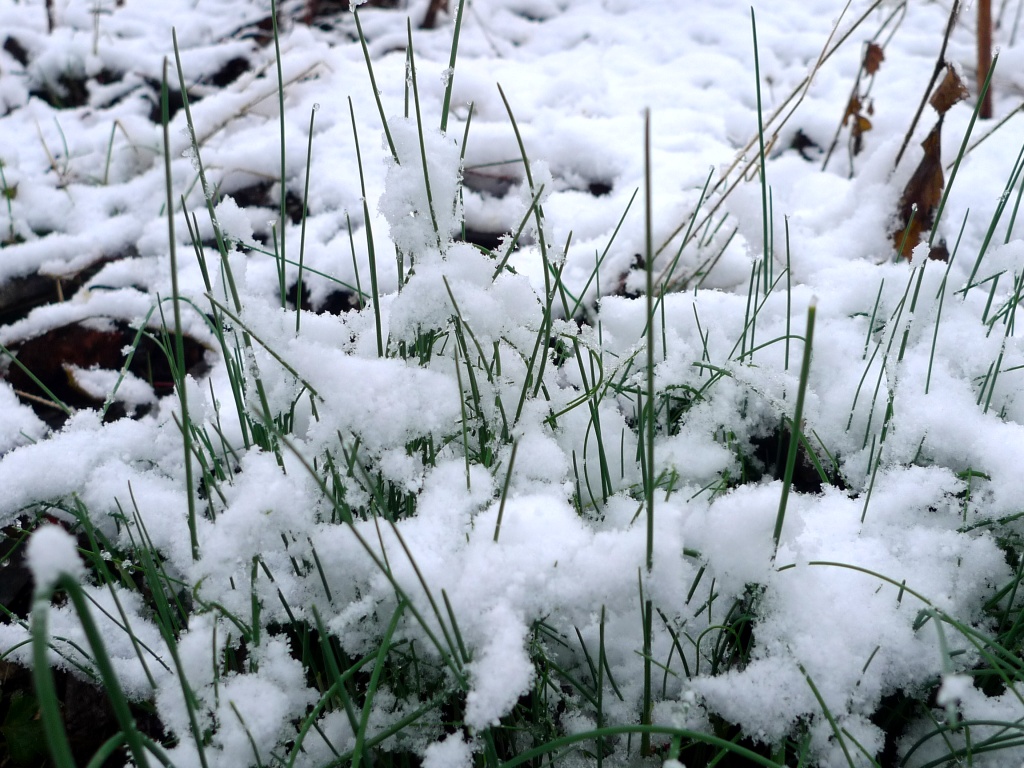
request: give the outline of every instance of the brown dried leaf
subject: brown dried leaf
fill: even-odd
[[[899,227],[891,234],[894,246],[904,258],[910,259],[913,250],[921,241],[922,234],[930,230],[934,222],[935,211],[941,199],[944,187],[944,176],[941,159],[941,119],[922,143],[924,150],[924,156],[908,183],[900,199],[898,211]]]
[[[940,116],[944,115],[955,104],[968,98],[970,94],[968,89],[952,66],[947,64],[945,77],[930,98],[930,103]]]
[[[878,70],[885,57],[882,47],[875,43],[868,43],[863,62],[864,71],[869,75],[874,75]]]
[[[854,133],[861,134],[871,130],[873,126],[872,121],[862,115],[858,115],[853,129]]]
[[[859,116],[862,110],[862,103],[859,97],[855,94],[851,98],[847,106],[842,123],[844,126],[848,124],[851,118],[855,118]]]
[[[854,156],[859,155],[863,149],[864,141],[864,133],[872,129],[872,124],[870,120],[862,115],[858,114],[855,117],[854,123],[851,129],[852,145],[851,149]]]

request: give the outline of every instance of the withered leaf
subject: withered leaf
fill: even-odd
[[[909,181],[899,201],[898,214],[898,227],[892,234],[893,244],[903,258],[910,259],[913,250],[921,241],[921,234],[932,229],[936,209],[941,199],[944,187],[944,176],[941,160],[941,119],[921,144],[924,149],[924,156]]]
[[[867,46],[863,62],[863,66],[866,73],[873,76],[878,70],[885,57],[882,47],[871,41]]]
[[[952,65],[947,64],[946,73],[942,81],[930,98],[930,103],[940,116],[944,115],[955,104],[970,97],[969,90],[963,82]]]
[[[864,141],[864,133],[872,129],[872,124],[870,120],[862,115],[859,114],[855,116],[854,124],[851,129],[852,143],[851,151],[855,155],[859,155],[863,149]]]
[[[855,118],[862,112],[862,103],[860,99],[857,95],[853,95],[848,104],[843,119],[842,123],[844,126],[848,124],[851,118]]]

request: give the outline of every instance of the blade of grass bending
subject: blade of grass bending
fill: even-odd
[[[646,457],[644,484],[646,508],[646,570],[649,575],[653,570],[655,494],[655,476],[654,453],[656,410],[654,383],[655,351],[653,262],[652,219],[651,113],[647,108],[644,114],[644,159],[645,163],[644,186],[646,301],[646,384],[647,413],[645,421]],[[644,604],[643,627],[643,647],[644,667],[642,725],[651,725],[653,716],[651,655],[652,651],[652,601],[648,598]],[[641,733],[641,755],[645,757],[651,755],[651,741],[649,733]]]
[[[214,195],[208,183],[197,140],[180,56],[180,52],[177,40],[176,29],[172,29],[172,39],[178,78],[191,148],[193,154],[192,159],[196,167],[209,216],[213,226],[218,251],[226,262],[227,250],[219,224],[214,212]],[[225,281],[230,291],[231,298],[235,306],[236,311],[241,311],[241,303],[232,272],[228,267],[225,276]],[[169,156],[164,162],[169,166]]]
[[[164,168],[168,223],[168,238],[175,337],[175,383],[181,408],[185,482],[186,488],[188,523],[192,560],[198,561],[200,553],[197,530],[194,485],[192,465],[191,427],[185,378],[184,348],[176,251],[176,238],[174,222],[169,130],[169,93],[167,81],[168,60],[165,56],[163,60],[161,91],[161,118],[164,146]]]
[[[537,239],[542,262],[545,285],[545,294],[544,314],[528,368],[527,379],[534,377],[533,397],[537,397],[541,391],[548,354],[540,354],[542,347],[546,350],[547,341],[550,337],[552,322],[552,306],[554,299],[554,289],[551,282],[552,274],[558,282],[567,262],[563,261],[557,266],[552,265],[549,259],[544,226],[544,214],[539,201],[534,207],[534,213],[537,230]],[[500,84],[497,87],[513,129],[523,164],[527,183],[532,194],[539,197],[533,178],[528,156],[523,139],[509,102]],[[524,386],[517,408],[515,420],[518,422],[525,404],[528,386]],[[534,375],[534,367],[539,359],[539,367]]]
[[[537,193],[528,157],[523,139],[509,102],[500,84],[497,87],[513,129],[523,164],[527,182],[532,193]],[[544,216],[542,208],[539,202],[534,208],[538,242],[542,258],[545,264],[545,294],[551,294],[550,277],[551,268],[548,262],[547,247],[543,224]]]
[[[93,755],[86,767],[87,768],[102,768],[113,755],[125,742],[125,737],[123,732],[119,732],[106,740]]]
[[[506,502],[515,462],[518,444],[518,440],[513,442],[506,477],[504,482],[498,511],[493,539],[494,543],[498,543],[501,526]]]
[[[225,335],[225,326],[217,306],[212,306],[210,314],[213,319],[211,330],[217,339],[225,365],[228,370],[228,379],[231,390],[232,398],[241,433],[243,446],[247,449],[251,447],[252,443],[248,421],[246,417],[242,377],[231,374],[234,358],[232,354],[232,348]],[[193,212],[190,216],[184,195],[181,198],[181,204],[189,234],[202,275],[205,288],[208,295],[212,295],[213,289],[207,264],[199,237],[199,228],[198,219]],[[225,287],[224,294],[227,301],[227,291]]]
[[[431,224],[437,240],[437,246],[439,250],[443,250],[442,236],[439,230],[429,175],[420,101],[418,94],[418,85],[414,55],[413,41],[411,27],[411,17],[407,17],[407,32],[410,79],[412,86],[417,128],[421,159],[422,173],[426,191],[427,203]],[[414,258],[416,254],[410,254],[410,259]]]
[[[248,726],[233,700],[229,700],[228,705],[241,725],[244,732],[249,742],[255,760],[256,768],[264,768],[263,764],[260,758],[259,750]]]
[[[769,293],[770,271],[773,255],[770,251],[769,236],[769,221],[766,164],[766,156],[764,136],[764,128],[757,34],[755,12],[751,6],[751,18],[753,42],[756,95],[760,173],[760,181],[762,204],[763,249],[764,277],[764,292]]]
[[[182,98],[182,107],[184,111],[193,154],[193,161],[197,169],[209,217],[212,224],[224,275],[224,281],[230,291],[233,304],[236,312],[240,313],[242,309],[240,298],[228,258],[227,249],[219,223],[214,210],[213,194],[208,183],[197,140],[186,87],[176,33],[176,29],[172,28],[172,38],[176,67]],[[269,407],[262,379],[253,361],[254,377],[258,397],[263,411],[269,412]],[[247,334],[243,331],[242,340],[248,352],[252,352],[251,342]],[[277,446],[261,446],[266,449],[272,447],[279,464],[283,461]],[[244,424],[245,413],[239,414]]]
[[[354,241],[350,217],[348,211],[345,212],[346,225],[350,246],[350,251],[355,281],[357,308],[360,312],[365,306],[364,299],[365,295],[362,290],[359,270],[355,252]]]
[[[33,625],[39,616],[43,623],[38,629],[33,626],[33,648],[36,668],[42,672],[37,676],[47,678],[53,698],[50,702],[50,709],[56,704],[52,676],[46,656],[46,622],[50,599],[59,588],[68,595],[79,618],[84,633],[93,653],[93,661],[100,676],[108,701],[123,732],[130,752],[139,768],[148,768],[149,762],[136,725],[97,626],[93,620],[82,587],[75,578],[66,573],[62,573],[48,592],[37,596],[33,613]],[[52,722],[48,728],[44,717],[44,726],[49,737],[53,728]],[[61,723],[57,737],[58,743],[64,728]],[[71,761],[68,765],[75,766],[74,760],[67,756]],[[60,717],[59,712],[49,714]],[[63,749],[59,743],[57,749]],[[64,745],[70,750],[65,740]]]
[[[444,646],[408,597],[390,569],[360,532],[356,525],[349,525],[348,528],[361,547],[393,587],[399,599],[404,599],[408,605],[408,609],[421,626],[427,637],[442,657],[446,665],[452,672],[460,688],[465,691],[468,687],[465,676],[457,660],[451,657],[449,650],[452,646],[448,637],[448,649]],[[325,498],[330,499],[332,495],[324,480],[316,471],[306,458],[286,436],[280,435],[281,442],[289,449],[321,491]],[[399,541],[403,542],[399,535]]]
[[[48,657],[48,636],[49,596],[36,599],[31,616],[31,626],[33,657],[32,672],[36,695],[47,744],[47,748],[56,768],[75,768],[76,764],[72,754],[60,709],[60,703]]]
[[[275,61],[278,84],[279,132],[280,149],[279,210],[280,240],[280,270],[283,277],[286,254],[286,233],[287,217],[286,202],[287,192],[284,94],[284,83],[278,24],[277,0],[271,0],[271,23],[275,54]],[[286,300],[283,290],[282,292],[282,301]],[[297,292],[302,285],[300,283]]]
[[[395,632],[406,605],[405,600],[400,600],[385,632],[380,641],[380,646],[366,691],[364,705],[362,711],[353,752],[351,768],[359,768],[362,759],[370,717],[373,707],[374,698],[378,689],[381,674],[388,654],[391,648],[391,639]]]
[[[316,627],[327,674],[333,682],[331,687],[345,712],[348,721],[353,733],[358,733],[359,726],[352,700],[344,683],[346,678],[341,672],[336,656],[334,647],[331,643],[329,634],[314,603],[311,608]]]
[[[638,187],[633,192],[624,210],[611,234],[607,243],[600,255],[595,252],[595,266],[583,287],[580,291],[580,295],[569,313],[568,317],[575,317],[577,309],[583,301],[591,283],[595,283],[595,293],[596,297],[601,297],[600,284],[600,269],[613,244],[630,209],[639,191]]]
[[[116,394],[128,372],[142,338],[145,333],[147,325],[156,309],[156,304],[149,311],[140,324],[130,345],[130,351],[126,357],[114,386],[111,391],[106,397],[100,411],[100,420],[103,421],[110,407],[114,402]]]
[[[111,737],[100,747],[87,764],[85,768],[103,768],[108,765],[108,761],[113,754],[118,749],[126,742],[123,732],[119,732]],[[154,757],[166,768],[175,768],[174,764],[163,750],[157,744],[147,737],[140,733],[140,738],[143,744],[150,753]]]
[[[442,588],[441,593],[443,601],[445,605],[448,618],[451,624],[453,633],[464,664],[470,663],[472,659],[471,655],[465,645],[461,631],[459,628],[452,604],[446,590]]]
[[[207,293],[207,298],[213,306],[220,310],[222,314],[234,323],[245,330],[249,337],[262,347],[265,351],[316,398],[322,402],[327,402],[312,385],[292,366],[273,350],[271,346],[260,337],[254,333],[244,321],[233,313],[211,295]]]
[[[459,346],[455,345],[453,350],[454,356],[454,364],[457,382],[459,397],[461,416],[461,430],[462,434],[466,484],[467,490],[471,490],[471,465],[469,453],[468,436],[468,417],[462,380],[460,363]]]
[[[104,552],[109,552],[112,548],[106,538],[96,530],[88,516],[88,510],[76,495],[74,501],[76,518],[84,530],[91,549],[91,567],[95,570],[101,582],[105,585],[118,613],[121,626],[127,634],[152,691],[156,691],[157,685],[146,660],[146,653],[159,663],[165,670],[170,671],[170,669],[154,650],[140,640],[130,628],[130,621],[115,587],[117,580],[110,570],[104,557]],[[113,621],[118,622],[110,613],[101,607],[93,599],[93,604]],[[101,538],[103,543],[101,548]]]
[[[1000,55],[996,54],[991,63],[991,67],[982,87],[978,102],[973,112],[952,169],[949,179],[945,185],[942,196],[936,211],[928,244],[932,245],[938,231],[938,226],[948,198],[962,160],[965,154],[969,140],[978,117],[980,106],[988,92],[992,76]],[[990,238],[986,238],[985,246],[981,249],[983,253]],[[1000,202],[1005,206],[1005,198]]]
[[[450,108],[457,55],[465,4],[465,0],[459,0],[455,21],[449,64],[446,79],[446,86],[442,106],[440,130],[446,133]]]
[[[337,688],[344,685],[354,674],[376,658],[376,654],[371,652],[349,667],[344,673],[340,673],[328,689],[324,691],[319,700],[310,713],[304,717],[293,745],[289,754],[287,768],[292,768],[302,748],[302,744],[309,730],[314,727],[316,719],[338,693]]]
[[[194,693],[189,683],[177,649],[176,632],[180,632],[182,627],[172,612],[163,590],[165,582],[173,593],[173,585],[162,564],[154,560],[153,555],[155,550],[138,507],[130,482],[128,488],[133,507],[133,516],[141,539],[137,548],[143,572],[151,590],[159,619],[156,623],[170,655],[176,673],[188,716],[191,734],[194,740],[202,768],[207,768],[208,764],[202,739],[202,730],[199,725],[198,704]],[[175,597],[178,611],[182,616],[186,616],[186,610]]]
[[[839,744],[850,768],[856,768],[856,764],[853,759],[842,737],[842,734],[833,715],[827,706],[817,687],[803,665],[799,664],[798,666],[821,709],[833,732],[834,737]]]
[[[310,112],[309,132],[307,145],[306,168],[303,195],[303,206],[300,235],[300,248],[298,264],[298,273],[296,287],[296,335],[300,330],[304,263],[304,259],[308,210],[309,181],[311,173],[311,165],[313,134],[315,115],[319,108],[319,104],[315,102]],[[282,261],[284,261],[284,254],[282,250]]]
[[[711,168],[705,181],[696,205],[689,221],[689,225],[681,240],[681,244],[671,262],[656,279],[659,286],[659,303],[668,291],[672,290],[674,275],[682,256],[686,244],[690,242],[694,227],[697,221],[697,217],[706,200],[715,169]],[[685,283],[688,279],[681,278],[681,282]],[[612,234],[613,240],[618,229]]]
[[[419,567],[397,525],[394,521],[388,521],[395,536],[403,550],[428,600],[446,642],[450,656],[454,661],[462,674],[462,664],[459,657],[457,645],[452,638],[432,593]]]
[[[505,268],[522,233],[535,210],[544,191],[544,185],[540,185],[533,197],[530,204],[523,216],[517,229],[509,242],[504,254],[499,260],[492,276],[492,282],[497,279]]]
[[[74,415],[75,410],[68,406],[58,397],[19,360],[15,354],[0,341],[0,352],[9,357],[14,364],[20,368],[50,399],[53,405],[63,411],[69,417]]]
[[[358,36],[364,57],[371,86],[382,123],[385,137],[393,159],[396,164],[400,164],[398,155],[389,127],[381,99],[379,90],[377,86],[365,36],[362,30],[358,8],[353,8],[353,17],[355,21]],[[351,97],[349,97],[350,107],[351,109]]]
[[[937,293],[937,301],[935,321],[924,390],[925,395],[929,394],[933,366],[946,289],[951,268],[957,254],[970,211],[969,207],[965,213],[964,218],[953,249],[947,261],[947,266]]]
[[[369,209],[366,196],[366,186],[352,99],[349,96],[348,101],[359,173],[361,197],[364,216],[364,229],[366,233],[371,284],[371,298],[373,306],[378,357],[384,358],[384,352],[378,283],[378,277],[376,265],[376,258]],[[393,154],[396,164],[398,163],[397,154],[391,144]],[[385,121],[385,130],[390,144],[391,140]],[[358,25],[358,12],[354,13]],[[362,40],[361,29],[359,34]],[[364,42],[364,52],[366,51]]]
[[[702,732],[659,725],[621,725],[578,732],[548,742],[532,749],[525,751],[502,763],[500,768],[515,768],[542,757],[561,748],[581,742],[624,735],[640,734],[645,735],[663,735],[685,739],[692,742],[703,743],[716,747],[731,753],[749,764],[759,765],[768,768],[785,768],[784,764],[778,763],[734,742]]]
[[[1006,686],[1007,692],[1024,705],[1024,696],[1018,691],[1014,681],[1019,680],[1024,671],[1024,664],[1016,652],[1006,648],[979,630],[957,620],[945,612],[921,593],[906,585],[905,581],[900,581],[876,571],[854,564],[835,561],[809,561],[805,566],[812,567],[829,567],[847,569],[886,582],[899,590],[901,594],[911,595],[925,605],[933,615],[957,630],[964,639],[971,643],[995,673]],[[778,569],[779,571],[795,569],[797,565],[793,564]]]
[[[782,530],[797,457],[802,428],[803,408],[811,361],[816,310],[816,299],[812,299],[807,311],[807,320],[803,356],[794,415],[791,426],[789,446],[781,496],[773,534],[773,559],[777,552]]]
[[[786,266],[786,288],[787,292],[786,303],[786,323],[785,346],[785,369],[788,373],[790,360],[791,316],[792,318],[792,282],[791,278],[792,274],[791,263],[790,236],[789,219],[787,215],[784,220],[785,224]]]

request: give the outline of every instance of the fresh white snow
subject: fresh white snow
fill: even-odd
[[[174,221],[185,332],[209,347],[210,372],[188,382],[189,418],[230,447],[226,479],[197,505],[198,559],[191,551],[178,398],[157,399],[134,374],[119,383],[123,403],[154,406],[145,418],[107,423],[83,409],[54,435],[0,382],[0,523],[7,527],[42,510],[70,526],[76,498],[97,529],[127,551],[142,529],[194,605],[177,650],[210,742],[209,766],[269,765],[291,747],[299,718],[320,698],[274,626],[319,617],[353,659],[376,650],[396,611],[395,641],[414,642],[438,688],[458,683],[431,639],[458,631],[466,648],[463,731],[449,734],[435,712],[390,744],[417,751],[428,768],[471,766],[481,732],[508,714],[537,678],[531,648],[539,621],[567,643],[546,651],[584,674],[580,641],[595,659],[601,634],[620,698],[605,690],[605,723],[639,723],[643,676],[641,594],[655,606],[652,657],[657,665],[655,723],[712,733],[719,717],[763,743],[806,732],[812,758],[823,765],[847,764],[823,704],[861,764],[884,748],[884,730],[870,719],[886,695],[938,688],[936,718],[958,705],[961,719],[1020,721],[1024,700],[1016,685],[988,697],[968,677],[983,656],[976,640],[940,616],[985,634],[995,626],[985,604],[1015,576],[1002,547],[1017,547],[1024,494],[1024,350],[1014,328],[1024,254],[1016,210],[1021,180],[1006,187],[1024,139],[1024,44],[1011,35],[1013,2],[997,35],[996,120],[976,124],[937,228],[954,261],[893,260],[894,212],[938,115],[927,105],[899,167],[892,167],[940,51],[950,2],[754,0],[764,116],[794,114],[766,125],[770,198],[773,290],[750,296],[752,267],[765,264],[761,187],[756,173],[758,114],[749,0],[474,0],[465,11],[447,134],[439,126],[454,21],[413,32],[429,200],[414,107],[406,113],[405,11],[359,11],[398,161],[387,146],[351,14],[341,15],[333,31],[287,22],[281,32],[288,190],[300,197],[309,172],[303,277],[317,306],[342,284],[362,287],[364,308],[334,317],[281,309],[274,234],[297,262],[302,225],[278,221],[280,139],[274,50],[232,33],[268,15],[257,0],[58,1],[52,36],[42,3],[0,0],[0,28],[29,51],[28,67],[0,51],[0,149],[11,214],[0,197],[0,231],[24,240],[0,249],[0,284],[31,275],[67,276],[108,255],[139,254],[105,266],[65,303],[40,307],[0,331],[7,347],[72,322],[101,316],[138,325],[171,287],[162,140],[143,79],[159,80],[175,27],[185,76],[202,98],[191,105],[203,167],[220,195],[215,218],[239,249],[230,262],[254,352],[245,355],[250,415],[263,417],[254,382],[261,377],[270,414],[295,416],[281,455],[245,448],[226,367],[202,314],[210,309],[179,195],[197,223],[218,301],[232,312],[183,109],[169,124]],[[690,401],[684,417],[657,436],[653,568],[648,572],[636,397],[620,389],[644,388],[646,306],[634,257],[645,252],[643,110],[651,109],[654,270],[682,284],[654,312],[655,387]],[[156,700],[178,767],[199,764],[177,671],[150,612],[126,590],[117,590],[133,631],[161,661],[137,651],[113,619],[101,624],[127,693]],[[773,537],[783,483],[770,477],[743,483],[740,459],[794,413],[807,310],[815,299],[817,317],[802,431],[827,471],[834,457],[846,486],[793,492],[777,549]],[[376,477],[415,500],[415,514],[391,524],[373,517],[341,523],[309,468],[356,454]],[[573,305],[585,309],[589,325],[578,328],[555,296],[552,335],[578,340],[584,363],[547,361],[542,392],[529,374],[547,284],[540,237]],[[842,122],[867,39],[889,41],[870,91],[872,128],[854,157]],[[30,537],[29,561],[41,585],[81,568],[68,535],[49,524]],[[104,70],[126,73],[73,109],[56,109],[30,94],[68,72]],[[330,711],[307,736],[295,765],[322,765],[356,745],[348,718]],[[516,231],[542,184],[543,230],[531,219],[506,269],[454,236],[463,226],[498,236]],[[712,649],[734,603],[755,615],[749,661],[715,670]],[[214,663],[241,633],[228,614],[263,630],[246,670],[220,678]],[[946,754],[928,719],[921,714],[899,746],[915,766]],[[946,53],[974,88],[973,6],[965,6]],[[379,690],[368,733],[379,733],[424,702]],[[942,163],[955,159],[971,119],[971,99],[950,109],[942,126]],[[28,664],[27,625],[0,625],[0,651]],[[373,230],[385,358],[378,357],[366,227]],[[496,435],[493,468],[464,459],[482,422]],[[396,351],[432,329],[447,335],[425,365]],[[120,377],[81,367],[69,374],[101,400]],[[72,610],[61,606],[51,611],[50,634],[72,641],[82,633]],[[592,706],[576,695],[565,718],[566,732],[594,727]],[[238,54],[250,60],[245,73],[223,88],[207,78]],[[373,499],[357,469],[344,490],[347,505],[367,510]],[[240,207],[234,197],[257,181],[269,184],[271,205]],[[974,765],[1020,765],[1024,746],[975,756]],[[825,149],[839,128],[839,145],[823,171],[823,151],[791,149],[798,130]],[[710,172],[713,191],[697,217],[696,242],[682,241]],[[499,82],[523,137],[533,181],[529,186]],[[481,413],[464,417],[471,368]],[[410,444],[444,445],[433,464]],[[866,13],[850,38],[819,66],[819,59]],[[347,99],[351,99],[363,167],[359,169]],[[611,487],[602,488],[597,426]],[[95,585],[88,594],[110,607],[111,592]],[[472,366],[456,341],[456,314]],[[609,761],[627,764],[624,741]],[[500,371],[476,364],[500,355]],[[416,21],[426,0],[407,3]],[[312,115],[312,165],[305,162]]]

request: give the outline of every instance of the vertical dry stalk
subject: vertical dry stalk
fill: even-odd
[[[992,58],[992,31],[991,0],[978,0],[978,22],[977,37],[978,69],[977,80],[979,93],[988,76]],[[991,85],[984,95],[978,116],[983,119],[989,119],[993,116],[992,99],[991,95],[992,91]]]
[[[46,0],[46,7],[48,26],[48,33],[52,33],[54,31],[55,23],[53,0]]]
[[[443,11],[448,14],[449,8],[448,0],[431,0],[421,27],[424,29],[434,29],[436,26],[438,13]]]

